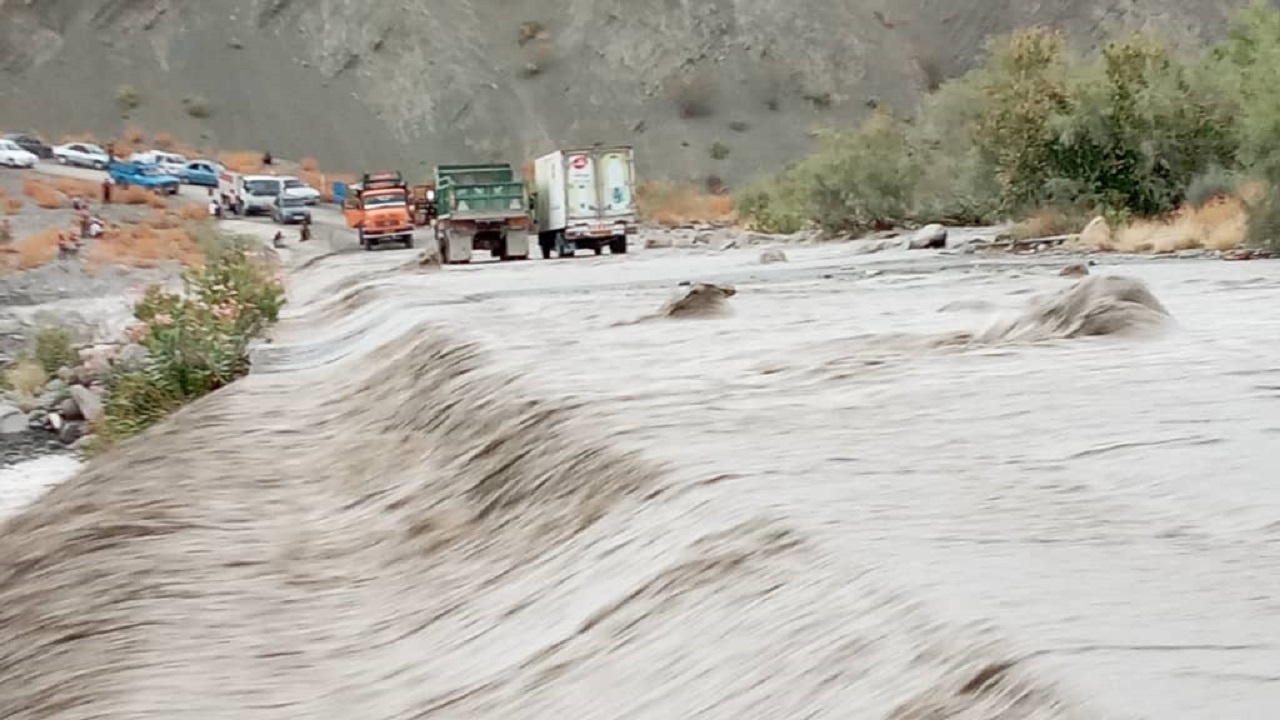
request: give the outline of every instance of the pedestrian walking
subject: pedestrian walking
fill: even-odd
[[[112,181],[109,175],[102,181],[102,201],[104,205],[111,203]]]

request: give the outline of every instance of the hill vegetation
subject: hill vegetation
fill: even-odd
[[[1074,53],[1061,33],[1038,27],[992,41],[987,60],[960,78],[940,84],[913,117],[882,109],[853,131],[826,133],[818,150],[786,170],[738,193],[738,213],[761,229],[788,232],[810,224],[831,232],[861,231],[872,228],[926,222],[985,223],[1047,211],[1080,219],[1103,213],[1117,226],[1132,217],[1164,216],[1184,206],[1199,208],[1218,200],[1241,197],[1248,206],[1250,239],[1256,244],[1274,243],[1280,235],[1280,98],[1280,10],[1259,3],[1238,13],[1225,40],[1180,55],[1160,39],[1137,34],[1111,41],[1095,54]]]

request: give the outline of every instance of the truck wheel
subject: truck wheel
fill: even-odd
[[[610,253],[616,255],[627,254],[627,240],[625,236],[611,238],[609,243]]]
[[[359,239],[360,245],[364,250],[368,251],[372,251],[372,244],[369,240],[364,234],[363,231],[359,231]]]
[[[554,245],[554,235],[550,233],[539,233],[538,241],[541,253],[543,259],[549,259],[551,255]]]
[[[414,248],[414,237],[412,233],[408,233],[404,237],[405,248]]]
[[[603,242],[597,241],[593,246],[593,250],[594,254],[598,256],[603,254],[604,246]]]

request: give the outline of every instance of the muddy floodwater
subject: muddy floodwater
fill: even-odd
[[[227,641],[218,654],[194,643],[154,644],[134,657],[164,680],[124,673],[140,692],[129,717],[160,717],[161,699],[185,697],[209,717],[298,717],[297,711],[373,709],[366,717],[797,718],[1122,718],[1270,720],[1280,705],[1280,263],[1103,259],[1091,272],[1140,279],[1174,319],[1160,334],[963,343],[1077,281],[1057,276],[1062,260],[994,259],[906,252],[859,256],[846,246],[787,249],[790,262],[761,266],[751,250],[696,254],[675,251],[413,271],[398,268],[410,252],[352,253],[325,258],[296,273],[276,341],[257,353],[254,375],[212,403],[208,421],[194,407],[166,443],[231,422],[255,425],[243,452],[280,440],[275,482],[348,473],[323,485],[328,496],[395,493],[396,483],[423,482],[419,499],[436,493],[436,478],[491,473],[431,499],[431,528],[449,527],[448,540],[415,549],[436,559],[382,591],[372,570],[360,592],[336,584],[328,600],[288,595],[287,584],[245,593],[263,608],[295,607],[311,624],[273,616],[270,633],[297,653],[269,662],[249,641]],[[733,285],[725,317],[628,323],[661,307],[683,280]],[[502,407],[504,381],[436,374],[458,354],[431,344],[439,333],[480,343],[485,369],[505,376],[526,410]],[[339,521],[294,496],[286,504],[298,524],[359,534],[358,523]],[[653,475],[582,464],[617,451],[657,462]],[[447,457],[415,439],[423,433],[477,446]],[[225,492],[204,504],[252,526]],[[531,407],[544,400],[575,416],[572,428]],[[465,518],[478,491],[486,502],[471,520],[440,520],[443,509]],[[238,699],[236,712],[208,712],[221,692]],[[426,416],[469,409],[476,416],[423,424]],[[298,689],[319,677],[333,690],[317,697]],[[213,680],[193,681],[200,658]],[[430,617],[398,618],[411,605]]]

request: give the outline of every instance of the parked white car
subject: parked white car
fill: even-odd
[[[129,158],[129,162],[158,165],[164,173],[181,178],[185,177],[188,158],[178,154],[154,150],[134,153]]]
[[[315,205],[319,200],[321,195],[320,191],[304,183],[298,178],[290,176],[281,176],[283,194],[289,197],[294,197],[303,199],[307,205]]]
[[[0,165],[18,168],[33,168],[39,159],[35,154],[22,148],[11,140],[0,139]]]
[[[110,164],[110,156],[104,149],[94,144],[73,142],[57,146],[52,148],[53,156],[60,164],[94,168],[95,169],[104,169]]]

